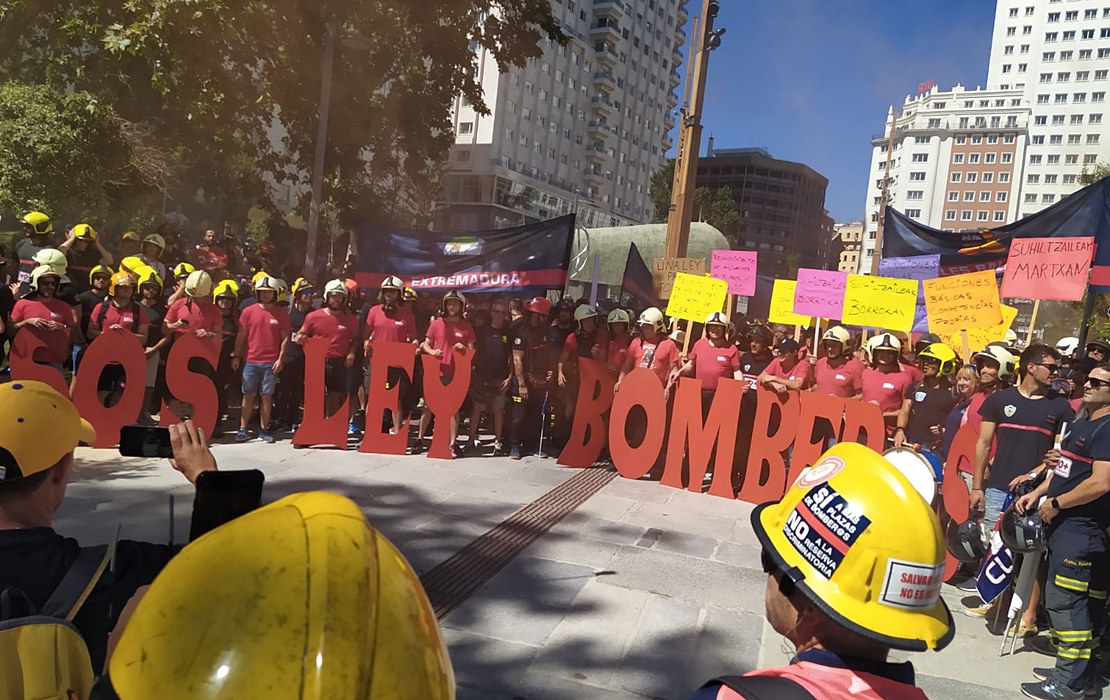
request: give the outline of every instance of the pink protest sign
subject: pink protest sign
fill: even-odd
[[[757,253],[753,251],[716,250],[712,252],[711,265],[711,277],[725,281],[728,285],[728,294],[747,296],[754,296],[757,271]]]
[[[1072,237],[1068,238],[1016,238],[1012,240],[1001,286],[1001,297],[1077,301],[1082,299],[1087,287],[1088,275],[1095,247],[1094,237]]]
[[[830,319],[840,319],[843,311],[847,274],[843,272],[801,268],[797,272],[797,282],[794,301],[794,313],[802,315]]]

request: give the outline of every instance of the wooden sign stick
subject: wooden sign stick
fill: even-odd
[[[684,362],[688,354],[691,335],[692,335],[692,329],[693,321],[687,320],[687,326],[683,341],[682,356]]]
[[[1026,347],[1032,344],[1034,332],[1034,327],[1038,317],[1041,300],[1037,299],[1034,304],[1029,325],[1029,328],[1025,342]]]
[[[971,364],[971,351],[969,345],[968,330],[961,330],[961,353],[965,364]]]

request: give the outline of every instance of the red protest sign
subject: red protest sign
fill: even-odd
[[[1089,271],[1094,252],[1094,237],[1075,237],[1071,238],[1016,238],[1012,240],[1001,287],[1001,297],[1077,301],[1081,299],[1086,289]]]

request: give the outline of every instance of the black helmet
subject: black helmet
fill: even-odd
[[[1002,541],[1013,553],[1030,553],[1044,547],[1046,539],[1042,520],[1036,511],[1031,511],[1023,515],[1018,512],[1012,504],[1003,514],[1000,521],[999,530]]]
[[[915,353],[919,353],[925,348],[934,343],[943,343],[942,339],[935,333],[927,333],[920,338],[914,345]]]
[[[958,560],[962,562],[977,562],[986,554],[986,548],[982,529],[976,519],[969,519],[961,524],[954,520],[950,521],[945,531],[945,538],[947,551]]]
[[[1084,351],[1089,352],[1092,347],[1097,347],[1102,349],[1106,354],[1110,354],[1110,340],[1103,337],[1087,342]]]
[[[756,324],[749,329],[747,335],[748,339],[757,339],[762,340],[765,344],[769,344],[774,338],[774,332],[768,327],[761,324]]]

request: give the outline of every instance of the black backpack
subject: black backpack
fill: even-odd
[[[103,327],[111,300],[110,298],[106,298],[101,302],[97,320],[97,324],[100,328],[102,333],[105,329]],[[138,302],[132,301],[133,325],[133,330],[139,327],[141,318],[140,313],[144,313],[140,307]]]
[[[713,679],[701,687],[706,688],[714,687],[723,685],[738,693],[746,700],[816,700],[812,694],[796,682],[784,677],[768,676],[724,676]]]

